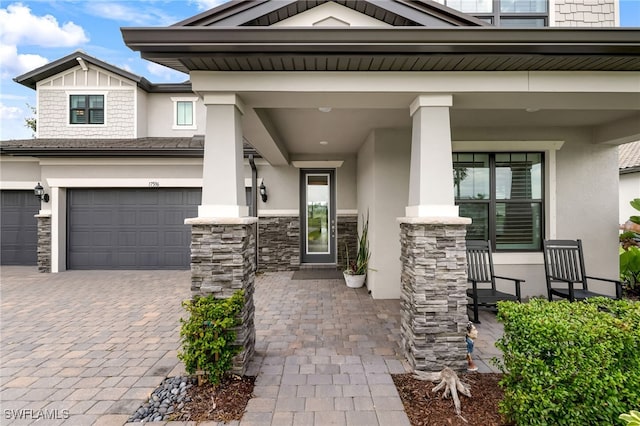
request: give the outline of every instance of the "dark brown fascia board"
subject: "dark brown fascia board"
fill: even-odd
[[[146,91],[152,93],[173,93],[192,92],[191,86],[191,82],[177,83],[170,83],[154,84],[145,78],[129,72],[93,57],[81,51],[76,51],[66,56],[14,78],[14,81],[27,87],[35,90],[37,82],[63,72],[78,65],[77,58],[80,57],[85,61],[115,74],[133,81],[141,88]]]
[[[81,51],[75,51],[75,52],[14,78],[14,81],[32,89],[36,89],[36,83],[40,81],[79,65],[76,58],[80,57],[85,61],[99,67],[133,81],[142,87],[152,84],[143,77],[137,75],[107,63],[89,55]]]
[[[171,27],[198,26],[208,26],[237,14],[241,13],[252,8],[260,5],[269,1],[270,0],[231,0],[221,5],[209,10],[171,25]],[[274,6],[275,10],[281,6]]]
[[[12,156],[43,157],[156,157],[203,158],[204,154],[204,149],[173,149],[169,150],[163,149],[154,150],[144,149],[115,149],[111,150],[107,149],[52,149],[48,150],[40,149],[8,149],[0,148],[0,154]],[[248,158],[249,154],[253,154],[257,158],[261,158],[259,153],[254,150],[244,152],[243,157]]]
[[[348,29],[324,28],[273,28],[251,27],[234,28],[198,27],[171,27],[167,28],[122,28],[123,39],[128,47],[154,58],[214,54],[273,53],[312,53],[362,54],[425,53],[456,53],[460,54],[487,53],[518,54],[583,54],[596,55],[603,54],[640,55],[640,29],[605,28],[601,29],[550,28],[538,29],[513,29],[489,27],[460,27],[445,29],[436,28],[396,27],[389,29],[357,28]]]
[[[204,150],[172,149],[171,150],[161,149],[156,150],[150,149],[85,149],[63,149],[57,148],[53,149],[31,148],[0,148],[0,154],[14,156],[49,157],[203,157]]]
[[[640,172],[640,165],[637,166],[629,167],[622,169],[619,170],[619,174],[621,175],[625,174],[629,174],[633,173]]]
[[[235,0],[172,25],[172,27],[195,26],[229,25],[222,21],[232,19],[234,25],[240,26],[248,22],[288,6],[298,0],[279,0],[275,1],[265,0]],[[367,2],[374,6],[398,15],[422,25],[428,25],[429,21],[424,18],[430,15],[450,24],[459,25],[487,26],[486,22],[455,10],[430,0],[358,0]],[[238,18],[233,21],[234,16]]]

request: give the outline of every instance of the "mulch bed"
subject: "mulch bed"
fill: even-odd
[[[194,386],[187,391],[187,396],[192,399],[179,411],[172,417],[172,421],[191,421],[200,422],[207,421],[228,422],[241,419],[249,400],[253,395],[255,377],[231,375],[227,377],[218,385],[205,384],[198,386]]]
[[[460,379],[470,385],[472,398],[461,396],[462,415],[468,423],[456,416],[452,399],[441,399],[441,391],[437,394],[430,391],[436,385],[428,381],[417,380],[410,374],[391,375],[403,402],[405,410],[412,426],[506,426],[498,412],[498,403],[503,399],[503,393],[497,382],[503,377],[499,374],[464,373],[459,375]],[[249,400],[253,395],[255,377],[233,375],[224,379],[222,383],[216,386],[209,384],[194,386],[188,390],[187,395],[192,399],[180,410],[175,412],[170,420],[177,421],[193,421],[198,422],[209,421],[228,422],[241,419]]]
[[[503,374],[491,374],[463,373],[458,375],[462,381],[470,385],[472,398],[460,395],[461,407],[461,415],[467,420],[467,424],[455,414],[454,404],[452,398],[442,399],[442,391],[435,393],[431,391],[435,383],[415,379],[412,374],[401,374],[392,376],[394,382],[402,400],[406,412],[412,426],[501,426],[509,424],[503,422],[498,411],[498,405],[504,395],[498,384]]]

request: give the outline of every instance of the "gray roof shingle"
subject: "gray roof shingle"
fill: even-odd
[[[629,143],[619,146],[619,168],[621,173],[630,172],[640,170],[640,141],[636,141],[638,142]]]
[[[152,137],[128,139],[88,139],[84,138],[70,139],[50,139],[46,138],[38,139],[8,140],[0,142],[0,154],[23,156],[52,157],[57,156],[157,156],[196,157],[202,157],[204,152],[204,135],[196,135],[192,137]],[[253,154],[256,158],[260,155],[245,141],[244,146],[244,155]]]

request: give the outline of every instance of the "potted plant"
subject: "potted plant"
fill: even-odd
[[[351,288],[359,288],[363,286],[368,268],[368,263],[370,258],[370,254],[368,236],[368,224],[369,218],[367,213],[366,220],[363,215],[363,226],[362,231],[358,239],[358,244],[356,257],[354,260],[350,260],[348,247],[345,243],[346,253],[346,268],[343,273],[347,286]]]

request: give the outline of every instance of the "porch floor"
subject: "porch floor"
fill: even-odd
[[[255,297],[256,353],[246,374],[257,376],[254,397],[250,402],[241,424],[326,424],[409,425],[398,394],[390,375],[411,371],[402,354],[400,343],[400,300],[373,300],[365,288],[349,289],[342,279],[306,280],[294,280],[290,273],[267,273],[257,276]],[[496,322],[494,313],[482,311],[474,358],[480,372],[498,372],[489,360],[501,353],[494,347],[495,339],[502,335],[502,326]]]

